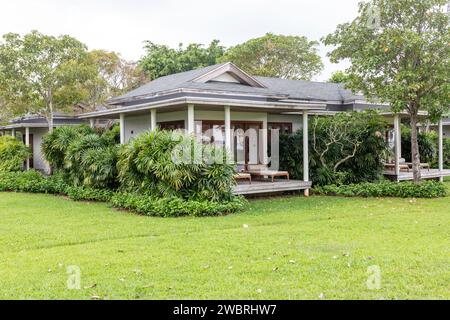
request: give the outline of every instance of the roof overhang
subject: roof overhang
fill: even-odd
[[[248,109],[250,111],[261,110],[277,112],[281,113],[282,112],[306,110],[326,110],[326,104],[319,102],[297,102],[293,103],[289,102],[279,102],[257,101],[233,99],[221,98],[212,98],[187,96],[160,101],[141,104],[130,106],[124,106],[113,109],[82,114],[78,117],[82,119],[103,118],[108,118],[108,116],[116,116],[121,114],[134,113],[145,110],[159,109],[174,106],[186,105],[191,104],[196,105],[219,106],[228,106]]]

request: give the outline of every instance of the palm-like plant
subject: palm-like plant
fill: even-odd
[[[175,196],[187,199],[199,199],[222,200],[231,196],[231,187],[234,182],[234,166],[223,161],[223,164],[209,164],[201,155],[214,153],[219,154],[224,158],[223,151],[211,150],[212,146],[204,146],[196,141],[193,137],[166,131],[158,131],[147,132],[142,134],[121,149],[118,162],[119,180],[123,188],[129,191],[137,191],[149,193],[158,196]]]

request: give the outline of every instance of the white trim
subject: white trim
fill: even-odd
[[[271,108],[275,110],[284,109],[295,111],[296,110],[314,109],[319,110],[326,110],[326,104],[321,105],[311,104],[304,104],[306,105],[284,103],[259,101],[237,100],[232,100],[212,98],[184,97],[167,100],[163,102],[157,102],[147,103],[125,107],[120,107],[115,109],[105,110],[82,114],[78,117],[81,119],[85,119],[102,116],[115,115],[122,113],[125,113],[150,109],[154,109],[177,105],[187,104],[208,105],[215,105],[219,106],[228,105],[238,107],[261,108]]]

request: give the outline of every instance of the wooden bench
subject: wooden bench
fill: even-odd
[[[267,177],[271,178],[273,184],[275,182],[275,178],[278,177],[285,177],[289,182],[290,178],[289,172],[285,171],[279,171],[271,170],[265,165],[248,165],[248,173],[249,173],[253,176],[260,177],[262,178]]]
[[[235,174],[235,179],[238,180],[248,180],[251,185],[252,183],[252,178],[251,174],[242,172],[240,172]]]

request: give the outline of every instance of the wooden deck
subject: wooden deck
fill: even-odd
[[[450,176],[450,170],[443,170],[442,172],[437,169],[430,169],[430,172],[426,169],[422,169],[421,171],[422,179],[437,179],[441,177],[445,177]],[[413,174],[411,169],[410,172],[402,171],[401,171],[399,176],[398,177],[398,181],[412,181],[413,179]],[[395,180],[396,176],[395,172],[393,171],[384,171],[383,175],[390,179]]]
[[[292,180],[288,181],[284,179],[278,179],[273,183],[270,181],[253,181],[251,185],[249,182],[243,181],[239,181],[238,185],[234,187],[233,193],[237,195],[254,195],[273,194],[285,192],[305,190],[311,188],[312,184],[311,182],[308,182],[296,180]]]

